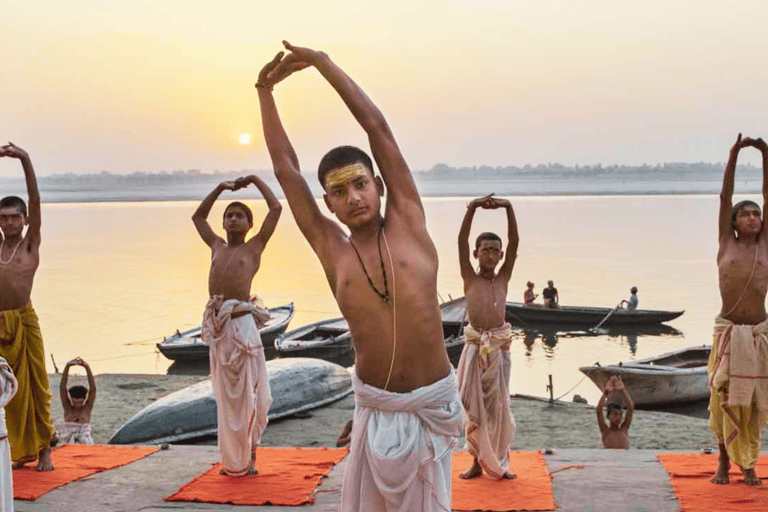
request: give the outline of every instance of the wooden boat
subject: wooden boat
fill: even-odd
[[[209,357],[209,347],[203,344],[201,340],[201,327],[197,327],[183,332],[178,332],[157,344],[157,348],[168,359],[185,362],[206,362]],[[269,309],[271,317],[260,330],[261,340],[265,350],[265,355],[268,360],[274,357],[274,341],[280,334],[284,333],[294,314],[294,303],[284,305]]]
[[[348,324],[344,318],[336,318],[307,325],[283,334],[275,341],[275,349],[279,357],[311,357],[323,359],[347,366],[351,366],[354,362],[354,352],[351,341]],[[458,349],[459,356],[462,346],[460,339],[466,305],[463,297],[442,304],[440,309],[443,322],[444,335],[449,356],[451,358]]]
[[[707,372],[706,368],[711,346],[700,346],[687,348],[663,354],[659,356],[608,366],[595,365],[579,368],[586,375],[602,390],[609,377],[620,376],[636,407],[661,407],[673,404],[699,401],[708,399]]]
[[[211,381],[208,379],[168,395],[147,406],[118,429],[109,440],[109,444],[143,444],[174,443],[217,434],[217,409]],[[322,406],[338,400],[352,392],[350,372],[338,365],[317,359],[294,358],[273,360],[266,362],[273,402],[268,415],[269,419],[273,420]]]
[[[558,309],[552,309],[541,306],[526,306],[521,303],[513,302],[506,302],[506,320],[515,325],[525,327],[539,324],[564,324],[576,326],[595,327],[611,313],[612,308],[562,306]],[[656,324],[672,320],[682,315],[684,311],[638,310],[632,312],[618,309],[603,323],[602,327],[643,325]]]

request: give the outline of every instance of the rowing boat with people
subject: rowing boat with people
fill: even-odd
[[[522,326],[540,324],[564,324],[578,326],[594,327],[601,323],[603,327],[651,325],[669,321],[682,315],[685,311],[641,310],[629,311],[625,309],[617,309],[594,307],[562,306],[558,309],[548,308],[541,305],[528,306],[517,302],[506,302],[506,320],[515,325]]]

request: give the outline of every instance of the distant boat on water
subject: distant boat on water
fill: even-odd
[[[581,367],[580,371],[586,375],[602,390],[610,377],[617,376],[621,378],[635,406],[641,408],[663,407],[673,404],[696,402],[708,399],[709,393],[707,382],[707,363],[711,346],[685,348],[653,357],[603,367],[599,363],[592,366]]]
[[[201,327],[197,327],[183,332],[178,332],[166,338],[157,345],[158,350],[167,358],[176,361],[185,363],[200,362],[207,362],[209,357],[209,347],[201,342]],[[291,303],[269,309],[270,318],[259,330],[263,347],[264,346],[266,359],[274,358],[274,343],[276,338],[286,330],[294,314],[294,304]]]
[[[657,324],[675,319],[683,314],[685,310],[677,311],[645,310],[628,311],[623,309],[614,310],[610,308],[562,306],[558,309],[547,308],[541,305],[527,306],[517,302],[506,302],[506,320],[515,325],[524,327],[528,325],[545,324],[549,325],[564,324],[575,326],[595,327],[605,319],[603,327],[626,326],[636,326]]]

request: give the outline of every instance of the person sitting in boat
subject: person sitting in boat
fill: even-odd
[[[65,444],[82,444],[93,445],[92,433],[91,416],[97,393],[96,383],[90,367],[82,358],[78,357],[66,363],[60,383],[60,396],[64,413],[64,424],[59,435],[60,443]],[[74,366],[80,366],[84,368],[87,374],[88,386],[74,385],[68,388],[69,369]]]
[[[460,271],[463,279],[469,323],[464,330],[464,346],[458,366],[458,384],[462,402],[467,413],[466,432],[467,449],[474,459],[472,466],[459,475],[464,479],[478,478],[483,472],[494,479],[511,479],[517,476],[509,470],[509,452],[516,430],[515,420],[510,411],[509,395],[511,326],[505,319],[506,298],[508,286],[517,256],[519,237],[514,210],[508,200],[494,198],[490,195],[470,201],[458,235]],[[476,272],[470,261],[469,233],[476,208],[491,209],[502,209],[506,210],[508,246],[505,254],[499,235],[484,232],[478,236],[473,256],[478,260],[479,268]],[[496,267],[501,263],[497,273]]]
[[[634,407],[631,399],[621,379],[616,376],[612,376],[605,385],[603,393],[596,407],[597,420],[600,431],[603,447],[611,449],[629,449],[628,432],[632,420]],[[603,415],[603,409],[610,393],[621,391],[624,403],[627,405],[627,412],[622,421],[622,406],[618,403],[612,402],[607,405],[605,419]]]
[[[534,290],[534,283],[528,280],[527,284],[527,288],[524,294],[524,306],[534,306],[534,302],[538,295],[534,293],[533,288]]]
[[[548,287],[544,289],[542,293],[543,297],[544,305],[549,308],[554,309],[559,309],[559,297],[558,290],[554,286],[553,280],[548,280]]]
[[[630,311],[632,312],[636,311],[639,303],[637,293],[637,287],[633,286],[630,291],[631,291],[631,295],[629,300],[622,300],[620,304],[626,311]]]
[[[263,347],[258,327],[264,320],[264,310],[251,301],[252,281],[260,266],[262,254],[277,225],[282,208],[277,198],[268,186],[258,176],[253,175],[221,183],[205,197],[191,218],[202,239],[211,249],[211,264],[208,283],[209,299],[205,309],[201,334],[201,342],[209,346],[211,380],[217,406],[218,444],[222,465],[221,473],[232,476],[252,475],[257,473],[255,466],[257,448],[268,421],[267,414],[272,402]],[[224,190],[234,191],[252,184],[261,192],[269,210],[257,234],[246,241],[246,236],[253,226],[253,214],[247,206],[240,202],[232,202],[224,209],[223,224],[226,240],[216,234],[206,220],[215,201]]]

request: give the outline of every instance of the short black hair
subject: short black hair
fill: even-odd
[[[86,398],[88,390],[85,386],[79,385],[74,385],[69,388],[69,394],[71,398],[76,399]]]
[[[622,407],[620,404],[614,403],[609,403],[606,408],[606,417],[610,416],[611,412],[615,409],[622,413]]]
[[[251,210],[248,206],[243,203],[238,201],[231,202],[225,209],[223,215],[225,218],[227,213],[230,208],[235,207],[241,208],[244,212],[249,223],[249,224],[253,225],[253,214]]]
[[[326,153],[319,163],[318,172],[318,179],[322,187],[325,187],[325,180],[327,175],[330,171],[356,163],[360,163],[369,169],[372,175],[374,175],[373,163],[370,157],[362,150],[353,146],[341,146],[333,149]]]
[[[26,217],[27,215],[27,207],[26,203],[22,198],[15,196],[6,196],[0,200],[0,208],[13,207],[18,207],[22,215]]]
[[[491,232],[483,232],[477,237],[476,242],[476,251],[480,246],[483,240],[493,241],[497,241],[501,246],[502,242],[500,237],[496,234]]]
[[[749,200],[743,200],[734,205],[732,209],[732,223],[735,224],[737,216],[740,210],[744,209],[747,206],[755,206],[760,213],[761,209],[759,205],[753,201]]]
[[[637,293],[638,290],[636,286],[633,286],[630,291],[632,292],[630,293]]]

